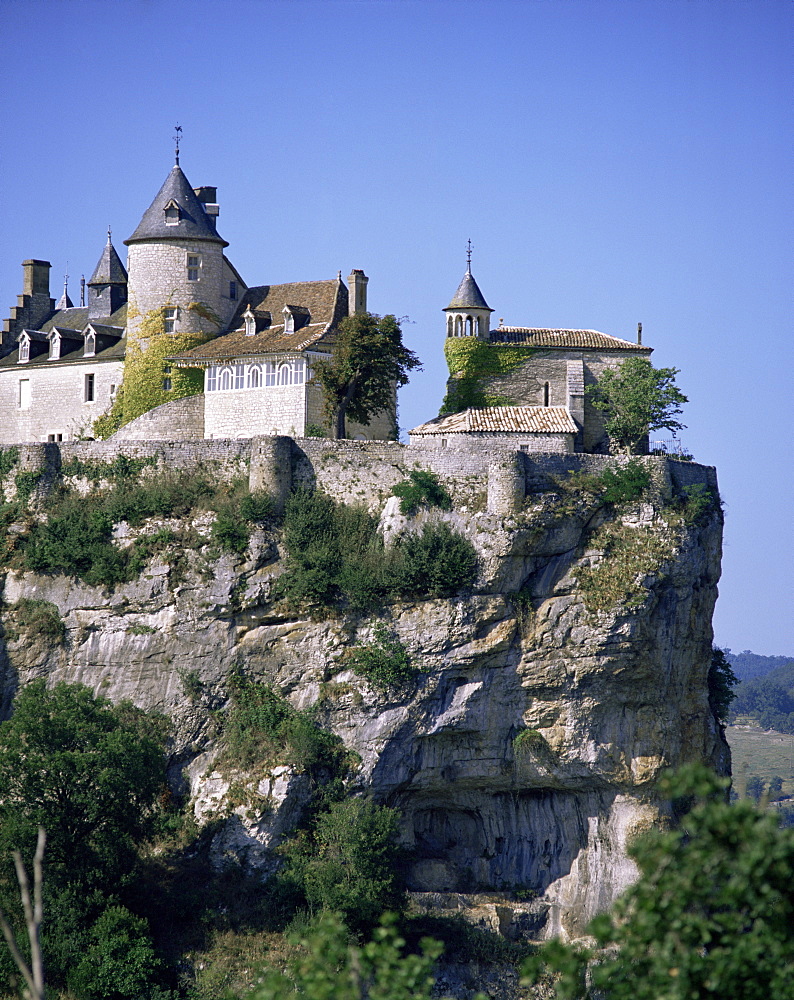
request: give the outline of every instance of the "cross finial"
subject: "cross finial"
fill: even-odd
[[[182,134],[182,127],[178,124],[176,124],[175,129],[175,133],[174,137],[175,143],[175,163],[178,167],[179,163],[179,145],[181,140]]]
[[[471,264],[472,244],[470,238],[467,242],[467,272],[470,273],[471,271]]]

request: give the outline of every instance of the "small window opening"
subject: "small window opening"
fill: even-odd
[[[84,400],[86,403],[95,401],[95,375],[93,373],[85,375],[84,390]]]
[[[84,349],[84,357],[93,356],[95,353],[95,338],[94,334],[87,334],[85,338]]]
[[[237,281],[230,281],[229,286],[229,298],[233,301],[237,300]]]
[[[180,220],[180,211],[178,206],[172,201],[166,206],[164,214],[165,214],[165,221],[166,225],[178,225]]]
[[[24,340],[20,342],[19,353],[19,361],[20,363],[29,361],[30,351],[30,344],[29,340]]]
[[[547,381],[544,385],[543,396],[543,403],[544,407],[549,407],[549,384]]]
[[[163,391],[169,391],[172,389],[171,368],[167,365],[163,370],[163,376],[162,385]]]
[[[52,336],[50,343],[50,347],[49,360],[56,360],[60,359],[61,339],[57,333]]]
[[[171,333],[175,332],[175,326],[178,316],[178,307],[165,307],[163,311],[164,323],[164,333]]]
[[[19,391],[18,404],[20,409],[28,409],[31,405],[31,398],[30,379],[19,379]]]
[[[249,307],[244,314],[244,327],[246,336],[253,336],[256,332],[256,320],[254,315],[249,306]]]
[[[116,384],[110,384],[110,396],[111,400],[115,399],[117,392],[117,388]]]
[[[200,258],[199,255],[187,254],[187,275],[188,281],[199,281]]]

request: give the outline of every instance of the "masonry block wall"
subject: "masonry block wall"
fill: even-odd
[[[205,425],[205,396],[201,394],[170,401],[146,412],[123,427],[113,435],[113,442],[132,441],[173,441],[175,437],[185,441],[203,440]]]
[[[56,440],[60,434],[63,441],[82,435],[89,435],[95,419],[111,406],[113,393],[122,381],[123,362],[87,359],[75,365],[46,367],[46,363],[41,365],[19,364],[15,371],[6,372],[0,382],[0,410],[13,411],[17,419],[13,424],[0,425],[0,443],[11,444],[21,441],[46,441],[51,437]]]

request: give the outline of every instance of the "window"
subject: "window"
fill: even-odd
[[[247,376],[247,382],[248,388],[259,388],[262,384],[262,371],[260,365],[250,365]]]
[[[293,384],[299,385],[304,383],[305,366],[303,360],[298,360],[293,363]]]
[[[291,377],[292,371],[291,366],[288,362],[279,366],[278,371],[278,385],[287,385],[291,384]]]
[[[187,277],[188,281],[199,281],[199,271],[201,264],[200,256],[197,254],[187,254]]]
[[[276,372],[275,365],[269,361],[265,365],[265,386],[272,386],[276,385]]]
[[[172,199],[165,208],[164,212],[166,225],[178,225],[179,223],[181,214],[178,206]]]
[[[52,443],[57,442],[62,442],[63,438],[63,433],[54,433],[52,434],[48,434],[47,440]]]
[[[60,359],[61,339],[60,334],[54,333],[50,341],[50,347],[49,360],[56,360]]]
[[[95,401],[95,375],[92,373],[84,375],[84,401],[87,403]]]
[[[27,338],[20,341],[19,354],[19,363],[29,362],[30,352],[30,342]]]
[[[221,370],[219,381],[219,389],[222,391],[230,390],[232,387],[232,381],[233,377],[231,368],[226,367]]]
[[[253,336],[256,332],[256,322],[254,314],[249,306],[243,315],[244,321],[245,336]]]
[[[84,352],[84,356],[88,357],[93,355],[94,357],[96,340],[94,333],[89,333],[85,335]]]
[[[234,301],[238,300],[237,299],[237,281],[230,281],[229,286],[229,298]]]
[[[171,371],[170,367],[166,366],[163,370],[163,374],[162,387],[163,391],[170,391],[172,387]]]
[[[550,392],[549,387],[549,383],[545,381],[544,385],[543,396],[543,403],[544,407],[548,407],[549,405]]]
[[[217,366],[209,366],[206,371],[206,376],[205,391],[209,392],[217,390],[218,385]]]
[[[164,325],[164,333],[171,333],[175,332],[175,327],[178,316],[178,307],[165,307],[163,311]]]
[[[240,364],[237,365],[235,365],[235,374],[234,389],[245,389],[245,366]]]
[[[31,405],[31,398],[30,379],[19,379],[19,389],[18,404],[20,409],[28,409]]]

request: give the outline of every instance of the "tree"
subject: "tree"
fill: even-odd
[[[708,676],[709,704],[720,725],[725,726],[728,720],[731,703],[737,697],[733,689],[738,683],[738,679],[734,673],[724,651],[715,645],[712,649],[712,656]]]
[[[595,919],[588,928],[599,946],[595,951],[552,942],[524,966],[530,981],[535,981],[545,966],[560,974],[556,996],[570,1000],[599,996],[607,1000],[681,1000],[732,997],[751,1000],[794,997],[794,961],[794,829],[781,829],[775,817],[746,800],[730,804],[724,799],[729,780],[719,778],[699,765],[689,765],[664,783],[666,791],[687,812],[673,831],[655,830],[640,837],[629,851],[640,869],[640,877],[608,913]]]
[[[675,384],[676,368],[655,369],[646,358],[628,358],[617,369],[607,368],[593,386],[588,386],[586,390],[595,408],[606,413],[605,428],[613,442],[626,454],[635,453],[641,441],[651,430],[663,428],[675,432],[686,427],[675,418],[682,412],[681,406],[688,401]]]
[[[407,384],[409,371],[422,367],[417,356],[403,345],[400,324],[393,315],[378,316],[370,313],[356,313],[343,319],[340,323],[332,358],[328,361],[315,361],[313,365],[313,377],[322,386],[325,396],[325,411],[336,438],[344,438],[346,434],[346,421],[348,417],[366,426],[375,415],[392,406],[395,388]]]

